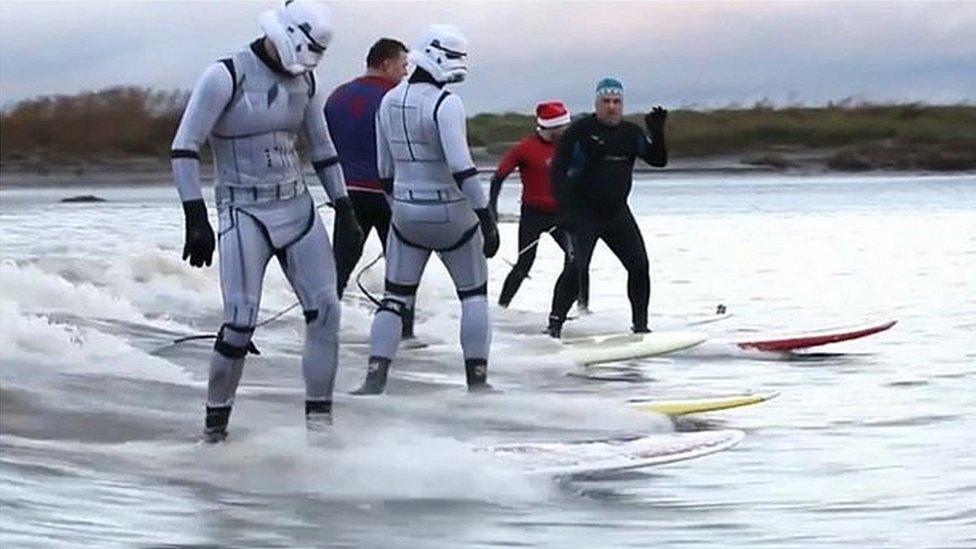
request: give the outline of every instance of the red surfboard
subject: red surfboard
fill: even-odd
[[[756,340],[736,342],[737,346],[743,349],[752,349],[764,351],[791,351],[862,338],[888,330],[896,324],[896,319],[881,324],[859,327],[818,331],[800,335],[786,336]]]

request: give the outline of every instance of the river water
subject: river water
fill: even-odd
[[[176,336],[215,330],[221,306],[216,269],[195,270],[180,261],[182,218],[173,188],[12,189],[0,193],[0,354],[0,542],[4,547],[212,545],[229,546],[411,546],[965,547],[976,544],[976,176],[669,176],[638,180],[630,201],[647,243],[652,265],[652,325],[662,328],[707,315],[721,302],[734,313],[730,319],[703,327],[712,338],[697,351],[623,364],[588,380],[541,333],[560,257],[556,246],[544,238],[534,269],[509,310],[493,309],[495,328],[490,378],[504,393],[470,397],[461,387],[439,382],[464,378],[456,339],[459,309],[445,269],[432,260],[419,293],[417,334],[431,347],[402,353],[394,368],[430,377],[393,378],[385,397],[357,399],[344,395],[362,380],[371,311],[353,298],[344,307],[334,438],[327,444],[310,444],[304,432],[299,357],[304,322],[297,311],[258,331],[255,339],[264,354],[248,359],[227,444],[199,446],[209,343],[167,344]],[[672,431],[669,419],[626,408],[626,397],[715,395],[746,390],[779,391],[781,396],[767,403],[698,417],[677,429],[743,429],[745,441],[729,451],[687,462],[599,479],[534,479],[473,449],[497,442],[564,440]],[[796,357],[737,352],[728,340],[887,319],[900,321],[887,333],[822,349],[824,354]],[[624,271],[604,246],[595,253],[591,273],[593,314],[567,324],[566,336],[628,328]],[[516,251],[514,223],[504,223],[500,255],[490,261],[490,296],[494,300]],[[266,277],[263,317],[289,306],[294,298],[276,265]],[[109,200],[98,204],[60,204],[59,198],[91,192]],[[375,293],[383,286],[380,266],[365,272],[362,282]],[[501,210],[516,213],[517,184],[508,182]],[[365,259],[380,251],[373,238]]]

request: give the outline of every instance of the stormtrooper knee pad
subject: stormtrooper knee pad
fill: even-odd
[[[232,404],[242,374],[245,358],[248,352],[260,354],[250,340],[254,330],[253,326],[239,326],[225,323],[218,332],[211,361],[209,373],[207,404],[212,407],[225,407],[229,408]]]
[[[243,359],[249,351],[259,355],[251,340],[254,330],[254,326],[241,326],[230,324],[223,324],[218,332],[214,347],[216,352],[226,358],[233,360]]]
[[[402,335],[403,321],[408,309],[401,297],[384,297],[381,301],[374,318],[370,333],[370,355],[391,359],[394,357]]]
[[[487,281],[485,283],[477,287],[465,290],[458,290],[457,294],[462,303],[473,298],[482,297],[487,299]]]
[[[305,309],[304,314],[308,331],[310,337],[318,337],[329,340],[337,340],[341,317],[341,309],[338,301],[331,292],[322,292],[315,297],[314,308]]]

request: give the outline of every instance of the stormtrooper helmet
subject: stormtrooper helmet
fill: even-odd
[[[275,10],[264,12],[259,18],[260,27],[275,46],[283,68],[291,74],[298,75],[314,70],[321,59],[333,36],[332,12],[324,2],[312,0],[286,0],[282,6]]]
[[[464,81],[467,73],[466,59],[468,52],[468,41],[456,26],[443,24],[435,24],[428,27],[414,49],[410,54],[411,61],[431,74],[436,81],[443,83],[458,83]]]

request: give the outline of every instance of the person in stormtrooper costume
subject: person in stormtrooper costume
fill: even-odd
[[[215,195],[220,230],[216,238],[224,311],[210,364],[204,435],[207,442],[219,442],[227,436],[227,425],[247,352],[256,352],[251,339],[257,320],[265,268],[272,257],[277,259],[303,307],[307,326],[301,366],[306,385],[305,413],[310,429],[330,424],[333,386],[337,366],[340,307],[336,294],[335,269],[330,241],[306,184],[296,146],[298,131],[304,132],[313,165],[341,223],[351,230],[352,238],[361,238],[323,112],[324,98],[313,73],[333,35],[331,13],[324,3],[308,0],[289,0],[276,10],[263,13],[259,21],[265,35],[238,52],[209,66],[194,88],[172,145],[172,168],[185,215],[186,238],[183,256],[195,267],[210,266],[216,242],[201,191],[198,151],[205,140],[209,142],[215,162]]]
[[[431,253],[435,251],[449,271],[462,304],[461,337],[467,383],[470,392],[492,390],[486,379],[491,335],[487,295],[487,257],[492,257],[500,246],[497,228],[487,209],[488,201],[482,188],[467,145],[465,109],[459,97],[443,88],[447,84],[462,82],[466,75],[467,39],[452,25],[431,25],[409,57],[417,66],[410,77],[385,94],[376,116],[377,160],[380,179],[392,201],[392,222],[387,244],[385,294],[372,323],[367,377],[363,385],[352,394],[378,394],[384,392],[389,368],[400,341],[403,312],[412,307],[418,284]]]

